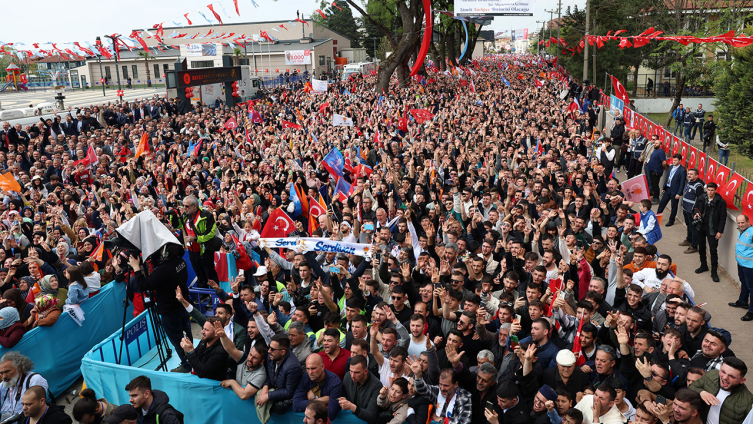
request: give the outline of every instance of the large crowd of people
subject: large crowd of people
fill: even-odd
[[[173,371],[213,380],[255,406],[260,422],[274,421],[275,415],[301,411],[307,424],[323,424],[348,411],[366,423],[616,424],[735,424],[752,421],[753,394],[744,386],[748,366],[731,351],[732,334],[696,303],[694,287],[705,282],[679,270],[664,247],[658,213],[671,207],[670,227],[680,207],[687,226],[687,253],[699,253],[701,265],[695,272],[718,281],[717,243],[724,230],[726,205],[712,183],[704,184],[695,169],[685,169],[681,156],[667,157],[658,139],[650,141],[620,120],[599,130],[598,88],[577,83],[555,62],[535,56],[492,56],[443,72],[431,65],[426,75],[393,83],[388,91],[377,92],[373,75],[332,81],[324,94],[296,82],[264,92],[259,99],[232,107],[185,104],[177,99],[158,98],[80,108],[62,120],[41,119],[35,126],[2,124],[0,161],[22,189],[2,191],[0,345],[11,350],[35,326],[54,326],[65,305],[78,305],[97,295],[104,284],[130,284],[137,313],[143,310],[142,291],[153,290],[165,331],[181,361]],[[132,404],[119,406],[86,389],[74,407],[73,418],[81,423],[183,423],[184,416],[169,404],[169,397],[142,375],[125,387]],[[10,351],[0,358],[2,418],[21,413],[33,422],[72,422],[62,409],[46,401],[47,382],[21,352]],[[126,259],[100,247],[116,228],[143,211],[151,211],[183,244],[147,278],[139,258]],[[259,235],[282,218],[292,219],[280,237],[315,237],[368,246],[368,255],[268,248]],[[185,248],[200,288],[213,287],[223,302],[204,317],[182,278],[168,279],[159,272],[180,269]],[[747,216],[737,219],[743,245],[737,244],[744,292],[731,306],[747,309],[744,321],[753,319],[747,284],[753,285],[752,232]],[[646,173],[652,198],[628,203],[618,178],[623,170],[630,176]],[[240,272],[228,293],[219,288],[218,254],[233,254]],[[353,126],[332,126],[333,113],[352,119]],[[201,343],[192,342],[190,319],[201,327]],[[572,111],[573,96],[588,108]],[[323,161],[334,150],[344,161]]]

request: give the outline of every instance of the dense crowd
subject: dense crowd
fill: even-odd
[[[747,367],[731,350],[732,335],[694,302],[696,280],[686,281],[668,254],[660,254],[662,234],[656,214],[671,205],[671,226],[680,207],[688,225],[687,251],[701,254],[699,274],[707,272],[706,243],[711,253],[711,277],[718,282],[716,243],[724,230],[725,203],[716,192],[716,185],[698,180],[698,170],[685,170],[680,155],[668,159],[658,139],[651,142],[620,119],[599,131],[597,125],[599,89],[572,80],[557,64],[532,55],[488,57],[442,73],[432,66],[426,75],[392,84],[389,92],[374,91],[375,77],[366,76],[331,82],[327,93],[315,93],[300,83],[276,88],[243,105],[212,107],[163,98],[82,108],[59,120],[42,120],[33,127],[2,125],[0,161],[21,187],[3,191],[2,218],[0,344],[10,349],[34,326],[53,326],[65,305],[79,305],[99,293],[103,284],[129,284],[137,313],[143,311],[142,292],[154,290],[159,316],[181,362],[174,370],[213,380],[255,406],[261,423],[291,411],[305,413],[304,422],[322,424],[348,411],[367,423],[594,424],[642,423],[733,424],[751,420],[752,393],[744,386]],[[142,375],[126,386],[132,404],[119,407],[87,390],[72,409],[79,423],[160,422],[170,424],[184,421],[167,396]],[[47,383],[20,352],[8,352],[0,360],[2,413],[22,413],[34,422],[72,422],[59,407],[45,402]],[[126,259],[100,247],[116,228],[143,211],[151,211],[184,245],[172,248],[148,277],[139,258]],[[366,255],[268,248],[259,234],[271,231],[279,237],[315,237],[368,246]],[[201,314],[185,283],[184,249],[188,251],[199,288],[213,287],[222,301],[208,317]],[[647,174],[652,198],[628,203],[617,177],[623,168],[629,176]],[[231,292],[222,291],[216,260],[221,253],[234,255],[240,275],[230,281]],[[753,248],[749,220],[741,214],[737,227]],[[353,126],[332,126],[333,113],[352,119]],[[191,341],[191,319],[201,327],[201,343]],[[748,308],[747,290],[733,306]],[[166,278],[170,269],[181,269],[181,278]],[[572,97],[588,107],[573,111]]]

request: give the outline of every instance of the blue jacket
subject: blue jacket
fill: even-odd
[[[68,297],[65,303],[70,305],[83,303],[84,301],[88,300],[89,296],[88,290],[83,288],[79,283],[73,283],[68,285]]]
[[[560,349],[555,345],[551,339],[548,342],[538,347],[537,352],[538,362],[542,364],[550,364],[556,357]],[[528,343],[533,341],[531,335],[519,341],[520,344]]]
[[[664,169],[662,163],[666,161],[666,154],[663,149],[659,148],[659,149],[653,151],[648,162],[647,166],[648,172],[663,173]]]
[[[644,234],[648,243],[652,245],[659,241],[662,237],[662,233],[660,229],[660,225],[658,219],[653,211],[650,210],[645,213],[640,213],[640,219],[641,223],[644,227],[648,225],[649,218],[653,216],[655,220],[655,224],[652,230]]]
[[[319,385],[320,389],[320,397],[329,396],[328,409],[328,413],[330,421],[334,421],[337,415],[341,409],[339,404],[338,399],[343,396],[342,391],[342,383],[338,376],[332,372],[325,369],[325,377],[323,382]],[[307,395],[308,391],[317,386],[310,378],[308,373],[304,373],[293,398],[293,412],[304,412],[309,402]]]
[[[739,233],[735,249],[737,263],[741,266],[747,268],[753,268],[753,227],[750,227],[743,232]]]
[[[300,363],[296,357],[291,355],[290,350],[288,350],[282,360],[275,373],[275,363],[268,357],[266,363],[267,379],[264,385],[276,390],[269,392],[269,400],[276,401],[292,400],[296,390],[302,378],[303,370]]]
[[[678,107],[673,113],[673,117],[676,121],[683,122],[686,114],[684,108]]]

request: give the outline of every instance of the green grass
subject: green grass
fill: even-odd
[[[731,168],[735,170],[745,171],[749,176],[753,171],[753,159],[738,152],[737,146],[733,145],[730,148],[730,155],[728,165]],[[667,113],[652,113],[644,114],[644,116],[654,122],[663,126],[664,125],[669,114]],[[702,147],[702,143],[698,134],[696,134],[696,138],[692,140],[692,144],[697,147]],[[712,158],[718,159],[718,151],[715,146],[712,149],[713,153]],[[675,123],[674,119],[670,124],[669,130],[674,130]]]

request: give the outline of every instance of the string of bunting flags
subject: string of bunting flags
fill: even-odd
[[[229,48],[233,44],[243,47],[250,41],[277,41],[277,38],[269,34],[270,30],[282,33],[280,29],[290,31],[289,26],[296,27],[296,22],[301,25],[310,26],[305,14],[285,24],[280,24],[265,31],[261,30],[259,34],[248,35],[211,29],[204,35],[197,33],[191,36],[187,33],[175,31],[165,36],[163,26],[168,23],[180,28],[186,28],[204,23],[196,18],[199,17],[209,25],[224,25],[223,19],[228,20],[232,19],[225,6],[225,0],[219,0],[209,4],[204,8],[184,13],[176,17],[153,25],[149,28],[131,31],[127,37],[113,34],[111,38],[105,36],[105,40],[64,42],[47,41],[27,44],[22,42],[8,42],[0,41],[0,55],[15,55],[21,60],[28,58],[42,58],[54,56],[66,57],[70,60],[84,60],[88,57],[102,56],[109,60],[126,50],[142,49],[155,52],[178,48],[182,45],[196,44],[196,40],[205,40],[200,44],[221,44]],[[335,12],[333,8],[342,10],[335,0],[323,10],[315,9],[324,19]],[[239,0],[233,0],[234,11],[240,16]],[[148,38],[156,41],[158,45],[149,47],[146,41]],[[255,8],[261,7],[256,1],[250,0]]]
[[[574,55],[581,52],[587,41],[590,47],[595,45],[599,49],[604,46],[606,42],[613,41],[620,41],[618,46],[622,49],[627,48],[638,48],[649,44],[651,40],[663,41],[669,40],[678,42],[686,46],[693,43],[712,43],[721,42],[737,48],[741,47],[745,47],[753,44],[753,36],[736,35],[734,29],[721,35],[707,37],[685,36],[660,36],[664,33],[652,27],[638,35],[628,36],[619,36],[627,30],[619,30],[614,32],[610,31],[606,35],[602,36],[592,35],[584,36],[575,47],[562,49],[562,53]],[[542,40],[538,43],[548,47],[552,44],[559,45],[563,47],[567,47],[565,40],[561,38],[550,37],[548,40]]]

